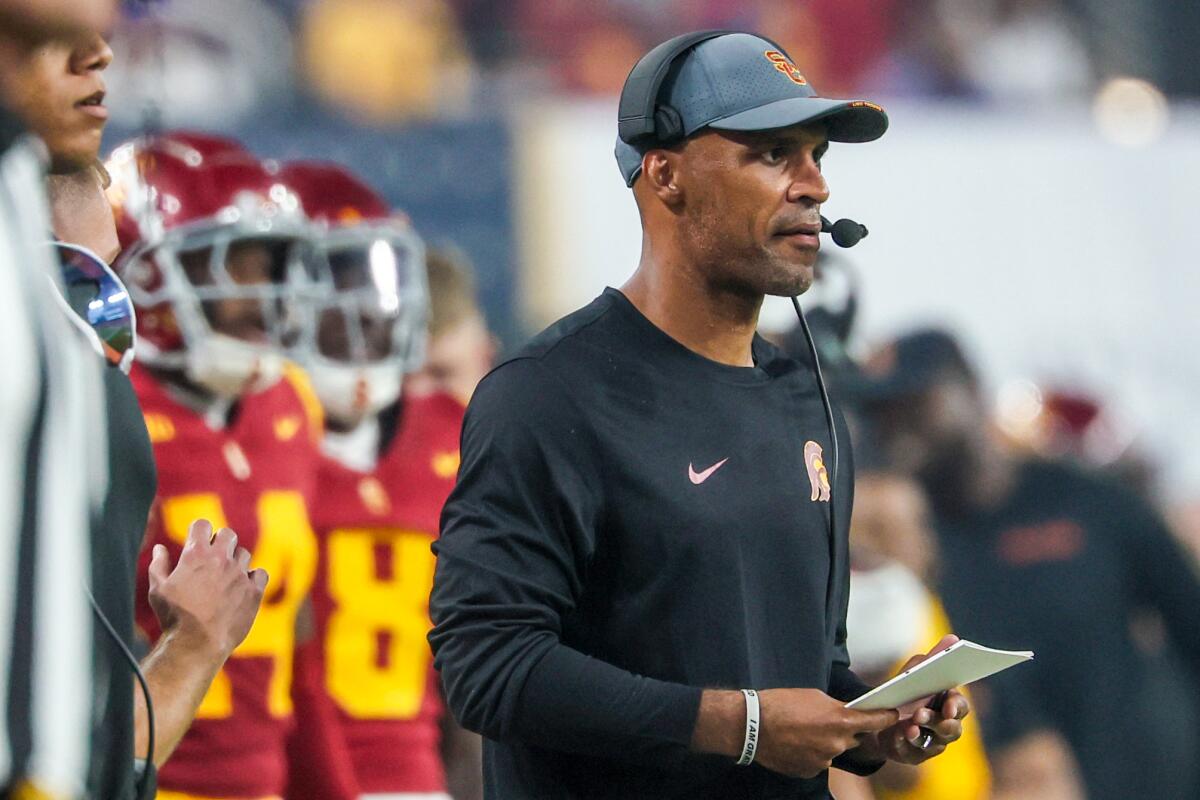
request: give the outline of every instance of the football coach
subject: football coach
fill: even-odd
[[[934,756],[959,736],[967,701],[953,691],[937,713],[926,707],[902,722],[896,710],[856,711],[843,704],[868,689],[849,669],[845,625],[848,585],[847,534],[854,484],[848,458],[830,486],[828,429],[811,364],[793,361],[755,334],[764,295],[795,296],[810,287],[819,245],[820,207],[830,194],[820,166],[829,142],[866,142],[884,134],[888,117],[874,104],[820,98],[776,44],[745,32],[679,36],[645,55],[624,85],[617,162],[637,204],[644,232],[640,263],[630,281],[554,324],[480,383],[465,418],[459,481],[444,510],[430,611],[435,627],[429,635],[450,709],[464,726],[484,734],[485,796],[502,800],[828,798],[827,769],[832,765],[866,775],[890,759],[911,764]],[[626,134],[630,117],[640,117],[642,133]],[[836,531],[828,532],[830,504],[836,504]],[[915,721],[934,733],[925,745]],[[839,440],[849,440],[839,414]]]

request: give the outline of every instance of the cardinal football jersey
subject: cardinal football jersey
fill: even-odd
[[[319,471],[320,492],[311,509],[320,547],[320,570],[312,591],[323,647],[326,686],[338,710],[359,783],[364,793],[445,792],[445,775],[439,751],[441,717],[444,711],[426,635],[430,628],[428,605],[435,563],[430,546],[437,534],[441,509],[457,475],[459,438],[464,408],[447,395],[403,399],[395,432],[373,472],[361,473],[325,457]]]
[[[219,798],[257,798],[281,795],[286,781],[285,741],[293,715],[290,691],[297,610],[309,591],[316,569],[317,546],[306,509],[315,476],[321,424],[319,410],[303,377],[297,370],[268,390],[243,398],[229,427],[213,429],[199,413],[178,402],[145,371],[135,367],[132,377],[154,448],[159,477],[158,493],[152,510],[139,571],[138,624],[153,641],[160,631],[146,599],[146,573],[153,544],[165,544],[176,562],[193,519],[208,518],[216,529],[227,526],[237,532],[239,545],[252,552],[251,565],[268,571],[269,584],[251,631],[217,675],[200,706],[195,722],[158,776],[161,788],[188,796]]]

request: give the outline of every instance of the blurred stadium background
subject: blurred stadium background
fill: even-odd
[[[1013,441],[1042,454],[1073,456],[1101,469],[1120,464],[1200,554],[1200,362],[1188,350],[1200,337],[1200,226],[1193,221],[1200,176],[1200,3],[1174,0],[284,0],[129,1],[110,43],[117,57],[108,74],[112,145],[148,128],[191,128],[233,135],[264,158],[331,158],[362,175],[411,218],[430,244],[459,251],[474,265],[482,304],[504,350],[633,273],[641,236],[633,204],[612,160],[617,96],[630,66],[649,46],[688,29],[727,28],[761,31],[783,44],[822,95],[880,101],[891,114],[891,132],[872,146],[835,146],[824,166],[833,191],[825,215],[859,219],[872,235],[856,249],[832,255],[856,277],[859,313],[850,351],[861,354],[899,332],[923,325],[943,325],[961,336],[993,399],[996,420]],[[765,308],[762,329],[782,333],[795,319],[783,301]],[[826,281],[805,304],[835,303],[846,288]]]
[[[150,123],[232,133],[264,156],[332,158],[369,177],[435,243],[455,245],[474,263],[489,320],[507,347],[631,273],[640,242],[634,210],[612,161],[616,96],[631,64],[648,46],[685,29],[725,27],[766,31],[787,47],[822,94],[877,99],[891,112],[892,131],[874,147],[836,148],[826,165],[833,191],[829,215],[860,218],[873,234],[847,258],[861,277],[860,345],[916,323],[943,322],[963,335],[981,364],[1009,425],[1025,429],[1039,417],[1047,391],[1069,391],[1103,405],[1107,423],[1095,455],[1104,460],[1133,448],[1155,466],[1154,490],[1180,515],[1200,498],[1200,422],[1190,401],[1200,389],[1200,366],[1183,345],[1200,337],[1200,274],[1193,270],[1200,239],[1185,202],[1200,184],[1200,4],[1160,0],[515,0],[171,0],[128,4],[112,43],[117,58],[110,72],[111,143]],[[786,316],[768,308],[763,327],[786,325]]]

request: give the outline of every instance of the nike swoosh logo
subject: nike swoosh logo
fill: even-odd
[[[704,482],[729,460],[726,458],[706,469],[701,472],[697,473],[691,463],[689,463],[688,470],[689,478],[694,485],[698,485]]]

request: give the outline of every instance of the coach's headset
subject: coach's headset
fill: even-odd
[[[659,102],[659,93],[670,70],[676,60],[701,43],[721,36],[744,32],[731,30],[709,30],[680,35],[656,46],[636,63],[627,77],[620,97],[618,111],[618,136],[624,143],[641,148],[667,147],[685,139],[683,120],[678,110],[666,103]],[[839,469],[839,447],[834,414],[821,369],[817,346],[797,297],[792,297],[792,302],[812,360],[814,374],[827,423],[832,453],[831,485],[836,487]],[[849,219],[842,219],[834,223],[821,216],[821,232],[830,233],[834,242],[841,247],[852,247],[869,234],[866,227]],[[832,554],[836,533],[836,500],[829,503],[828,528],[829,542]],[[826,596],[827,626],[832,623],[833,571],[831,567]],[[781,52],[787,52],[771,39],[755,33],[750,35],[765,39]]]

